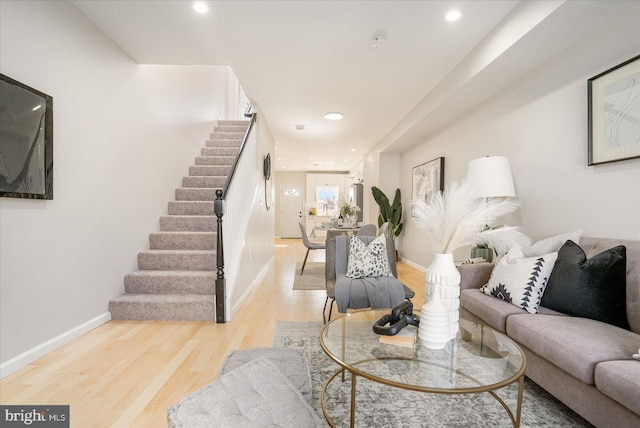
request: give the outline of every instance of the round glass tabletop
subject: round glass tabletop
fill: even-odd
[[[522,376],[526,367],[525,357],[518,345],[505,335],[489,327],[463,319],[460,320],[460,330],[455,340],[451,340],[443,350],[430,350],[420,345],[418,337],[413,348],[379,343],[380,336],[373,332],[372,325],[381,317],[390,311],[367,310],[351,313],[331,321],[323,327],[320,337],[322,349],[337,363],[357,375],[385,384],[418,391],[456,394],[474,392],[489,391],[510,384]]]

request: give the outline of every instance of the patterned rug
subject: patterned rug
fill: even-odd
[[[511,422],[507,414],[497,401],[487,393],[460,395],[430,394],[403,390],[379,384],[359,377],[357,381],[356,427],[404,427],[408,428],[427,427],[512,427]],[[277,322],[271,347],[303,349],[309,361],[313,388],[313,406],[319,416],[323,417],[320,399],[323,383],[337,370],[338,365],[327,357],[319,345],[319,332],[322,326],[322,322]],[[586,421],[527,378],[524,385],[521,427],[564,427],[592,427]],[[330,416],[338,427],[347,427],[349,423],[350,379],[349,374],[344,384],[337,377],[328,388],[325,403]],[[498,390],[499,395],[515,413],[517,397],[517,383]]]
[[[297,262],[293,287],[294,290],[325,290],[325,262],[307,262],[304,271],[304,275],[299,275],[302,267],[302,262]]]

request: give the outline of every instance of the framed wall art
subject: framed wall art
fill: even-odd
[[[39,199],[53,200],[53,99],[54,98],[0,73],[0,197]]]
[[[419,200],[428,203],[434,193],[444,190],[444,157],[440,157],[427,162],[413,168],[412,181],[412,201]],[[412,209],[412,218],[413,216],[413,207]]]
[[[588,79],[588,165],[594,165],[636,158],[640,158],[640,55]]]

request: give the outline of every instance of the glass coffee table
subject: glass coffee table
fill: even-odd
[[[342,367],[325,382],[322,390],[321,403],[324,415],[331,426],[336,427],[326,410],[325,397],[327,387],[339,375],[345,381],[345,370],[351,373],[350,427],[354,426],[356,406],[356,380],[358,376],[383,384],[404,389],[429,393],[450,394],[466,394],[488,392],[502,405],[515,427],[519,427],[520,423],[526,357],[518,345],[505,335],[485,325],[461,319],[459,332],[456,338],[450,341],[443,350],[430,350],[420,345],[418,337],[414,348],[379,343],[379,335],[373,332],[372,325],[390,310],[364,310],[350,313],[326,323],[320,334],[320,343],[324,352]],[[494,391],[518,381],[517,407],[515,414]]]

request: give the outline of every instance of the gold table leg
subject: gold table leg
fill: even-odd
[[[522,375],[519,380],[518,387],[517,409],[516,410],[516,419],[514,424],[515,428],[519,428],[520,426],[521,415],[522,403],[523,393],[524,379],[524,375]]]
[[[350,428],[354,428],[355,424],[355,412],[356,400],[355,402],[356,394],[356,374],[352,372],[351,398],[350,413]]]

